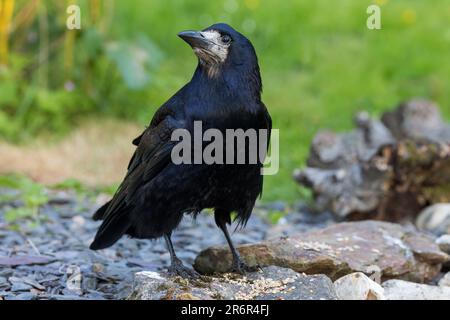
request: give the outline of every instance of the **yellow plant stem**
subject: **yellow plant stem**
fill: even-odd
[[[74,46],[75,42],[76,30],[66,30],[65,34],[64,53],[64,67],[66,80],[70,79],[72,75],[72,71],[74,62]]]
[[[41,3],[38,13],[39,37],[39,62],[38,73],[39,83],[42,88],[47,88],[48,84],[49,68],[48,62],[49,64],[49,34],[48,17],[48,13],[46,4]]]
[[[100,16],[101,6],[101,0],[91,0],[90,2],[91,18],[92,24],[95,25],[97,24]]]
[[[34,20],[40,0],[30,0],[27,4],[22,6],[20,10],[20,6],[18,6],[19,11],[16,14],[12,23],[12,32],[20,28],[24,29],[30,25]]]
[[[9,32],[14,9],[14,0],[0,0],[0,65],[8,65],[8,52]]]

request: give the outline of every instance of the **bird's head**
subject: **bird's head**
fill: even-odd
[[[219,23],[211,26],[201,31],[185,31],[178,34],[178,36],[188,43],[193,49],[199,59],[200,65],[207,73],[211,78],[215,77],[222,71],[226,70],[227,68],[235,70],[245,68],[249,70],[255,69],[259,70],[256,53],[250,41],[243,35],[227,24]]]

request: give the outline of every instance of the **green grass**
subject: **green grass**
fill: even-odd
[[[18,228],[22,222],[26,222],[29,227],[37,226],[45,216],[40,215],[40,211],[41,207],[49,202],[48,189],[61,190],[72,190],[79,198],[88,197],[93,201],[99,193],[105,193],[112,196],[117,189],[118,185],[113,185],[108,187],[88,188],[80,182],[75,179],[70,179],[51,186],[45,186],[39,183],[34,182],[29,178],[20,174],[12,174],[8,175],[0,175],[0,192],[2,188],[10,189],[12,193],[0,193],[0,204],[19,201],[23,204],[18,207],[8,207],[3,212],[5,221],[9,223],[11,228]]]
[[[115,1],[115,17],[107,35],[112,39],[131,39],[141,34],[147,35],[162,50],[163,56],[147,87],[138,91],[127,91],[124,99],[115,101],[115,105],[103,106],[105,112],[119,108],[127,118],[137,119],[143,125],[148,123],[156,109],[190,79],[197,62],[189,47],[175,35],[180,31],[188,29],[201,29],[215,22],[227,22],[248,36],[254,44],[259,57],[264,86],[263,98],[272,115],[274,127],[280,129],[280,171],[278,175],[265,177],[264,201],[283,200],[292,201],[306,194],[296,186],[291,177],[293,169],[304,166],[312,136],[319,130],[324,128],[340,131],[352,128],[352,115],[359,110],[366,110],[375,116],[409,98],[420,96],[436,101],[447,119],[450,119],[450,4],[448,0],[343,0],[339,1],[319,0],[286,1],[270,0],[224,0],[216,1],[134,0],[130,1]],[[366,8],[374,2],[380,4],[382,9],[382,30],[376,31],[366,29]]]
[[[212,23],[221,21],[228,22],[244,33],[252,40],[259,56],[264,85],[264,100],[272,115],[275,128],[280,128],[281,169],[278,175],[265,177],[264,201],[281,199],[292,201],[303,195],[291,178],[293,169],[304,165],[311,139],[318,130],[326,128],[339,131],[350,129],[352,125],[352,115],[359,110],[366,110],[376,116],[406,99],[418,96],[426,97],[439,103],[446,118],[450,119],[450,23],[450,5],[447,0],[425,1],[417,0],[375,1],[382,4],[382,30],[376,31],[366,29],[366,7],[374,1],[360,0],[346,0],[333,3],[328,0],[306,1],[198,1],[187,4],[182,1],[155,1],[135,0],[132,7],[125,2],[119,2],[115,27],[112,32],[118,35],[126,36],[139,31],[149,35],[165,52],[165,58],[154,77],[157,81],[148,87],[148,105],[142,107],[142,112],[139,116],[143,124],[149,120],[157,107],[161,104],[191,77],[196,61],[189,49],[175,34],[181,30],[203,28]]]
[[[22,200],[23,206],[15,208],[10,208],[5,211],[4,214],[5,221],[14,225],[18,221],[24,219],[32,220],[34,224],[38,220],[39,210],[40,206],[48,202],[48,197],[43,186],[34,182],[27,178],[20,175],[10,175],[8,176],[0,176],[0,188],[4,187],[16,190],[21,193],[18,195],[12,196],[7,193],[5,194],[0,194],[0,203],[15,200],[18,198]]]

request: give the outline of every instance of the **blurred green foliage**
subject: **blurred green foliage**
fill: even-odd
[[[23,23],[15,26],[10,39],[12,49],[8,66],[0,66],[0,134],[13,142],[21,142],[38,133],[64,133],[78,123],[80,118],[95,114],[102,114],[121,117],[134,118],[132,107],[128,108],[128,96],[135,94],[139,104],[131,103],[137,107],[143,103],[141,96],[151,82],[151,73],[161,59],[161,51],[146,35],[135,32],[127,37],[117,39],[108,32],[110,27],[91,15],[93,3],[98,6],[100,11],[105,10],[108,1],[80,1],[82,16],[82,30],[67,30],[66,25],[66,11],[67,3],[63,1],[17,1],[16,17]],[[27,19],[19,19],[24,12],[28,12]],[[113,16],[103,18],[112,20]]]
[[[88,187],[80,181],[74,178],[71,178],[50,186],[50,188],[57,190],[68,190],[76,192],[79,196],[88,196],[94,199],[99,193],[103,193],[107,194],[111,196],[115,193],[119,186],[119,184],[115,183],[111,185],[105,186],[101,186],[94,188],[90,188]]]
[[[362,109],[376,115],[406,99],[420,96],[436,101],[446,117],[450,117],[450,2],[446,0],[352,0],[332,1],[221,0],[217,1],[145,0],[121,1],[105,0],[75,1],[82,9],[82,30],[74,32],[65,29],[66,1],[40,1],[40,6],[27,22],[17,26],[11,34],[11,49],[10,66],[0,70],[0,134],[13,141],[26,141],[29,137],[41,132],[64,133],[87,116],[103,117],[108,116],[135,120],[146,125],[157,108],[189,80],[197,62],[191,51],[176,35],[182,29],[201,29],[217,22],[227,22],[252,39],[259,56],[265,90],[263,98],[273,116],[274,128],[280,128],[280,174],[265,178],[264,200],[292,200],[302,195],[291,178],[292,170],[304,163],[312,136],[320,129],[345,130],[351,128],[352,113]],[[367,7],[373,3],[380,4],[382,12],[382,31],[366,29]],[[15,17],[33,1],[17,0]]]
[[[48,190],[65,190],[75,193],[79,199],[88,198],[93,202],[100,193],[104,193],[112,196],[117,189],[118,185],[116,184],[108,187],[90,188],[87,187],[76,179],[69,179],[57,184],[47,187],[39,183],[34,182],[32,179],[20,174],[12,174],[8,175],[0,175],[0,204],[17,203],[21,205],[15,206],[9,206],[3,211],[5,220],[12,228],[18,227],[25,220],[30,228],[36,226],[46,217],[39,214],[41,207],[47,204],[50,199]],[[3,192],[8,189],[10,192]]]
[[[9,175],[7,176],[0,176],[0,188],[6,188],[20,192],[18,194],[4,193],[0,193],[0,203],[15,200],[20,200],[23,204],[23,205],[6,210],[4,214],[5,221],[14,224],[17,220],[26,219],[30,219],[34,221],[38,219],[39,208],[48,202],[48,196],[43,185],[34,182],[30,179],[19,175]]]

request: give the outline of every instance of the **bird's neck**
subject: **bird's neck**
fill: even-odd
[[[238,66],[234,68],[221,68],[212,76],[208,69],[200,63],[193,76],[192,82],[195,82],[196,86],[203,89],[208,88],[210,92],[213,91],[219,94],[241,100],[247,101],[250,99],[260,101],[261,99],[262,86],[260,73],[258,67],[244,69],[243,67]]]

